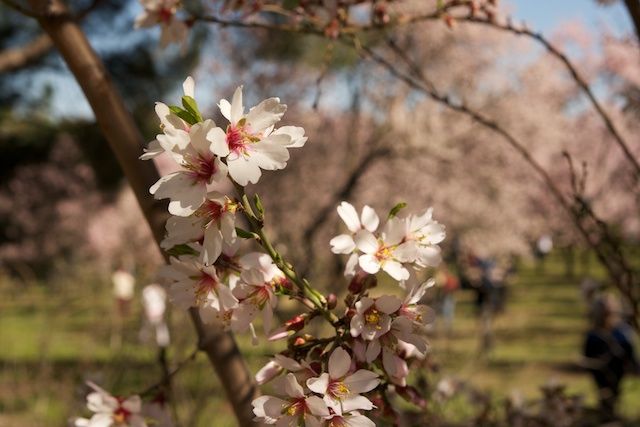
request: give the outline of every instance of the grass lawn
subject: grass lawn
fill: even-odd
[[[85,380],[91,379],[117,394],[138,393],[159,381],[160,375],[154,348],[139,342],[140,309],[136,304],[122,326],[118,328],[108,280],[87,274],[54,279],[49,283],[20,283],[0,278],[0,290],[4,296],[0,301],[0,427],[64,426],[70,416],[86,414],[84,407]],[[460,290],[453,330],[449,336],[439,331],[432,340],[433,359],[439,367],[439,375],[464,380],[483,390],[488,390],[497,402],[514,393],[530,398],[539,396],[539,387],[553,381],[566,384],[569,392],[584,395],[588,404],[595,403],[595,394],[590,378],[574,368],[580,357],[583,335],[587,326],[584,307],[577,284],[579,279],[565,279],[560,258],[551,258],[545,265],[545,272],[539,272],[531,265],[524,265],[510,287],[505,311],[494,320],[494,347],[487,355],[479,356],[477,319],[474,313],[473,292]],[[234,426],[233,417],[215,377],[202,355],[175,376],[174,388],[178,416],[183,426]],[[171,360],[180,361],[193,350],[195,340],[185,314],[174,310],[171,321],[172,341]],[[628,419],[640,420],[640,377],[625,380],[620,412]],[[239,340],[254,373],[266,360],[268,354],[280,348],[277,343],[252,347],[243,335]],[[592,268],[594,274],[600,274],[594,260]],[[122,328],[121,346],[116,332]]]

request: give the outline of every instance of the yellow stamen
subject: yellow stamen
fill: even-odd
[[[366,324],[377,324],[380,320],[380,316],[377,310],[376,309],[372,309],[364,315]]]

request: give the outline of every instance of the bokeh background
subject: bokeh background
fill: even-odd
[[[101,1],[81,23],[149,141],[159,126],[153,110],[154,101],[176,102],[185,76],[193,75],[197,82],[196,99],[209,117],[221,118],[215,103],[243,83],[248,106],[268,96],[279,96],[289,107],[284,121],[305,127],[310,142],[293,154],[286,171],[266,174],[254,190],[262,195],[268,215],[267,227],[281,251],[326,292],[344,293],[343,261],[330,254],[328,240],[341,230],[334,207],[342,200],[374,206],[381,213],[403,200],[414,213],[432,205],[436,219],[447,227],[447,240],[443,246],[447,268],[423,273],[438,277],[438,286],[427,297],[435,312],[429,358],[411,374],[428,393],[427,406],[434,425],[511,425],[508,416],[513,407],[539,418],[536,425],[596,425],[597,389],[582,364],[585,335],[590,326],[588,290],[617,294],[606,271],[530,167],[494,133],[461,115],[446,109],[352,49],[328,39],[304,35],[292,37],[256,30],[194,25],[185,46],[158,47],[159,29],[133,31],[133,20],[142,10],[137,1]],[[25,61],[1,61],[5,52],[42,37],[36,22],[0,3],[0,293],[0,426],[64,426],[72,416],[84,414],[85,380],[91,380],[121,394],[141,392],[162,378],[161,354],[172,367],[192,354],[196,340],[186,313],[167,309],[171,345],[160,353],[144,316],[141,291],[154,282],[162,259],[136,203],[80,89],[55,50],[44,41]],[[571,193],[571,173],[562,151],[569,153],[584,182],[584,197],[613,232],[635,269],[640,262],[638,186],[629,178],[631,169],[594,110],[560,61],[529,39],[483,27],[434,21],[398,29],[375,45],[381,54],[400,64],[408,57],[440,91],[494,119],[516,136],[562,190]],[[513,0],[500,3],[500,13],[541,32],[570,57],[623,134],[636,158],[640,157],[640,45],[623,1],[563,0]],[[235,420],[205,356],[196,356],[173,378],[171,410],[182,426],[232,426]],[[630,374],[624,378],[618,410],[621,425],[640,425],[640,378]],[[279,347],[275,342],[252,346],[248,337],[237,337],[255,373]],[[114,292],[114,272],[128,272],[135,282],[132,295]],[[167,172],[170,163],[160,157],[156,166]],[[295,309],[284,305],[283,319]],[[76,0],[72,5],[80,9],[88,5]],[[423,7],[419,0],[406,7]]]

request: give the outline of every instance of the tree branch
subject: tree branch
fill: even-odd
[[[636,32],[637,38],[640,43],[640,0],[624,0],[625,5],[628,11],[630,17],[634,25]]]
[[[562,51],[556,47],[540,33],[524,28],[514,27],[510,21],[504,24],[495,21],[490,17],[483,17],[470,14],[465,16],[449,16],[456,21],[488,26],[498,30],[511,33],[515,35],[528,37],[542,45],[550,54],[560,60],[578,86],[582,90],[597,113],[602,119],[607,129],[633,168],[636,185],[640,182],[640,162],[633,154],[624,138],[618,130],[613,121],[596,97],[587,81],[580,74],[577,68]],[[432,12],[409,16],[402,16],[387,25],[350,25],[340,29],[340,40],[348,39],[361,32],[378,32],[431,20],[439,20],[448,15],[449,10],[454,10],[458,7],[468,7],[470,2],[459,2],[453,1]],[[230,20],[213,16],[195,16],[193,21],[202,21],[220,25],[244,28],[256,28],[296,33],[311,34],[325,37],[323,29],[318,27],[314,27],[312,23],[307,22],[303,25],[272,24],[263,22]],[[624,0],[633,7],[640,8],[638,0]],[[640,9],[637,16],[640,18]]]
[[[388,147],[371,149],[358,163],[349,175],[347,179],[339,190],[335,192],[330,202],[325,205],[315,216],[314,219],[307,228],[304,233],[305,254],[307,254],[308,259],[313,260],[315,256],[314,243],[315,237],[322,227],[332,216],[330,215],[340,201],[349,199],[355,189],[360,178],[379,159],[392,153]],[[304,276],[308,275],[310,267],[310,262],[306,262],[302,274]]]
[[[420,83],[427,80],[422,71],[414,78],[395,67],[394,63],[386,59],[368,47],[360,44],[356,44],[359,51],[365,56],[382,66],[393,75],[411,87],[421,92],[452,110],[465,115],[501,136],[511,147],[515,149],[540,177],[553,196],[572,221],[589,246],[595,253],[601,263],[607,271],[615,286],[626,299],[633,311],[632,326],[640,332],[640,297],[633,291],[637,287],[635,270],[629,264],[621,248],[619,241],[612,233],[608,224],[599,218],[580,194],[573,194],[572,199],[567,199],[563,194],[547,172],[532,156],[523,144],[496,122],[480,113],[464,105],[453,102],[448,96],[440,94],[432,86],[428,87]],[[419,67],[410,67],[415,72]],[[595,226],[595,235],[592,231]]]
[[[164,226],[167,216],[166,204],[155,201],[149,194],[148,189],[159,177],[157,171],[151,162],[142,162],[138,160],[144,141],[140,132],[111,81],[106,69],[77,23],[72,19],[60,19],[46,13],[37,15],[38,23],[51,38],[83,90],[94,112],[97,122],[115,154],[133,190],[157,242],[161,241],[164,235]],[[257,396],[258,391],[232,333],[223,331],[221,325],[203,325],[196,309],[191,309],[190,313],[199,339],[199,347],[208,357],[214,367],[225,390],[229,401],[241,426],[254,426],[251,401]],[[49,8],[49,0],[29,0],[34,11],[54,10],[68,16],[66,6],[59,0],[54,0]]]
[[[526,28],[519,28],[515,27],[509,22],[505,24],[500,24],[489,19],[472,16],[456,19],[482,25],[486,25],[499,30],[509,32],[516,35],[530,38],[536,41],[544,47],[550,54],[558,59],[565,66],[572,78],[587,97],[595,110],[602,119],[607,129],[623,152],[624,155],[633,167],[636,184],[640,182],[640,163],[633,154],[628,145],[604,108],[596,98],[594,93],[590,86],[580,74],[577,69],[563,52],[556,47],[540,33],[532,31]],[[638,0],[634,1],[638,4]]]
[[[1,52],[0,53],[0,74],[10,72],[24,67],[34,62],[47,53],[53,48],[53,44],[49,36],[44,33],[25,44],[19,47],[7,49]]]

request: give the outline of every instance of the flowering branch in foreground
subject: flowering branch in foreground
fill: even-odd
[[[416,271],[440,263],[439,243],[445,238],[444,227],[433,219],[431,208],[420,215],[397,216],[404,203],[393,208],[383,223],[373,208],[365,206],[360,216],[352,205],[343,201],[337,209],[349,232],[331,239],[331,251],[348,256],[345,307],[338,309],[335,295],[324,296],[277,251],[264,230],[265,212],[259,195],[247,195],[246,186],[259,180],[264,170],[278,170],[286,167],[290,149],[304,146],[307,139],[302,128],[293,126],[276,127],[287,108],[278,98],[269,98],[246,111],[241,86],[230,100],[221,100],[218,105],[228,123],[219,126],[210,119],[203,118],[195,100],[194,80],[190,77],[185,80],[181,106],[156,105],[162,131],[140,157],[146,160],[162,154],[168,155],[177,163],[178,171],[162,177],[149,189],[156,198],[168,198],[171,217],[167,223],[163,247],[171,256],[170,264],[163,268],[161,275],[168,287],[171,301],[183,309],[196,308],[205,322],[217,321],[233,332],[250,332],[257,343],[256,325],[261,324],[264,335],[270,340],[287,339],[287,349],[272,358],[255,377],[260,384],[273,380],[277,396],[263,396],[253,402],[255,419],[268,424],[289,425],[375,425],[365,413],[377,408],[374,402],[388,402],[383,394],[391,386],[401,389],[407,388],[407,358],[424,356],[427,350],[426,327],[430,310],[419,301],[433,282],[416,285]],[[273,325],[274,312],[282,296],[301,302],[302,311],[280,326]],[[391,295],[370,296],[378,272],[385,272],[398,283],[404,298]],[[306,325],[317,316],[331,324],[333,335],[321,338],[306,333]],[[262,251],[245,253],[241,240],[254,240]],[[234,188],[234,194],[225,194],[224,188]],[[240,228],[240,216],[249,229]]]
[[[365,206],[360,216],[352,205],[343,201],[337,209],[349,232],[331,239],[331,251],[349,256],[346,272],[344,308],[338,309],[335,295],[325,296],[295,270],[274,247],[264,230],[265,211],[259,196],[248,197],[245,186],[258,181],[263,171],[283,169],[289,158],[289,149],[303,146],[307,139],[302,128],[293,126],[276,127],[287,107],[277,98],[270,98],[245,111],[241,87],[236,90],[231,101],[221,100],[218,107],[229,123],[219,127],[210,119],[203,118],[195,100],[194,80],[190,77],[185,80],[181,106],[156,105],[161,131],[140,158],[147,160],[162,154],[170,156],[177,164],[178,170],[159,179],[149,190],[157,198],[169,198],[169,218],[162,246],[170,256],[170,262],[160,273],[173,303],[183,309],[197,309],[204,322],[220,322],[228,330],[252,333],[254,344],[258,339],[256,325],[261,324],[264,335],[270,340],[287,339],[287,347],[258,372],[255,379],[261,384],[273,380],[275,396],[263,396],[252,401],[257,422],[282,425],[375,426],[367,413],[390,401],[385,394],[392,386],[402,393],[407,387],[407,359],[423,356],[427,350],[426,330],[430,309],[419,302],[433,281],[416,284],[416,271],[440,263],[440,250],[438,245],[445,237],[444,226],[433,220],[431,208],[420,215],[397,216],[404,204],[396,205],[383,222],[373,208]],[[96,417],[107,425],[146,426],[144,418],[138,417],[140,398],[136,396],[121,401],[99,390],[100,405],[93,404],[96,394],[91,394],[89,408],[97,414],[90,420],[80,420],[78,425],[95,426],[90,422]],[[302,311],[282,325],[274,325],[274,312],[282,296],[301,302]],[[397,282],[404,297],[370,294],[379,272],[384,272]],[[306,332],[306,326],[315,316],[326,320],[333,328],[329,337],[316,337]],[[246,252],[241,240],[254,240],[262,251]],[[249,229],[239,228],[241,215]],[[224,188],[235,188],[235,194],[225,194]]]

